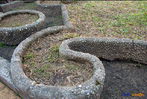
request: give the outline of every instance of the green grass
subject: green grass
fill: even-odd
[[[34,65],[34,62],[32,62],[28,63],[32,66]]]
[[[3,47],[3,43],[1,41],[0,43],[0,47]]]
[[[9,46],[4,45],[1,41],[0,43],[0,48],[7,48]]]
[[[74,70],[72,71],[76,70],[76,67],[73,65],[67,65],[67,63],[63,64],[65,65],[67,70]]]
[[[99,37],[106,37],[125,38],[136,39],[143,40],[147,40],[147,33],[146,35],[147,27],[147,1],[135,1],[137,2],[129,1],[86,1],[80,2],[72,4],[71,5],[67,5],[67,8],[69,12],[69,17],[70,21],[73,21],[75,28],[77,31],[77,32],[82,34],[82,36]]]
[[[23,57],[26,59],[30,59],[34,57],[33,54],[28,54]]]
[[[104,37],[108,37],[125,38],[136,39],[143,40],[147,40],[147,33],[146,35],[147,27],[147,1],[114,1],[106,1],[108,2],[102,1],[86,1],[80,2],[82,1],[78,1],[71,4],[67,4],[66,6],[68,10],[69,14],[69,20],[71,21],[76,20],[77,25],[74,25],[75,29],[84,36]],[[36,8],[36,4],[35,2],[33,3],[25,3],[25,6],[19,7],[15,9],[11,9],[13,10],[17,10],[32,9]],[[58,25],[58,22],[55,21],[55,24]],[[62,16],[60,16],[59,17],[62,21]],[[96,33],[93,35],[94,32],[98,32]]]
[[[62,21],[62,15],[61,15],[59,17]]]
[[[58,52],[59,50],[60,45],[56,45],[56,46],[49,48],[51,52]]]

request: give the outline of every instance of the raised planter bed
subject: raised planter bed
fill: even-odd
[[[4,4],[0,4],[0,12],[6,12],[10,10],[11,9],[15,8],[19,6],[23,6],[24,5],[23,1],[15,1],[8,3]]]
[[[12,57],[11,62],[11,72],[12,80],[15,85],[17,90],[18,90],[17,92],[21,97],[26,98],[38,99],[45,98],[49,98],[47,99],[54,98],[62,98],[75,99],[80,98],[78,99],[91,98],[96,99],[100,97],[100,94],[102,90],[105,76],[105,73],[104,68],[101,62],[98,58],[94,56],[89,54],[82,53],[78,54],[81,56],[86,56],[84,57],[85,58],[81,57],[81,59],[89,62],[92,63],[94,69],[93,70],[93,74],[91,78],[83,83],[72,86],[66,87],[62,87],[50,86],[42,84],[36,84],[36,82],[29,79],[24,73],[22,68],[22,66],[23,68],[21,59],[24,51],[27,47],[30,44],[35,40],[40,37],[44,35],[46,35],[59,30],[63,28],[56,27],[54,28],[49,28],[51,29],[49,33],[44,30],[41,31],[32,35],[25,40],[21,42],[15,50]]]
[[[37,31],[38,31],[44,28],[45,26],[45,16],[42,12],[31,10],[17,10],[19,11],[14,11],[8,12],[0,16],[1,21],[2,20],[6,17],[8,18],[10,16],[25,14],[36,15],[38,16],[38,19],[33,22],[29,24],[26,24],[22,26],[14,27],[0,27],[0,42],[4,43],[2,44],[12,45],[16,45],[18,44],[23,40],[29,36]]]
[[[137,61],[137,62],[147,64],[147,58],[146,53],[147,55],[147,51],[146,47],[147,43],[146,41],[133,40],[125,39],[114,39],[104,38],[106,39],[98,38],[75,38],[64,41],[60,46],[59,50],[60,56],[65,57],[63,58],[72,60],[81,61],[87,61],[93,64],[94,69],[93,76],[89,80],[77,85],[69,87],[62,87],[50,86],[42,84],[36,84],[36,82],[29,79],[28,78],[24,73],[22,69],[22,63],[21,59],[23,52],[29,44],[36,39],[41,36],[48,34],[48,33],[41,31],[31,36],[19,44],[19,46],[15,49],[11,62],[11,75],[14,83],[19,93],[19,95],[25,98],[28,96],[27,98],[32,98],[36,99],[43,98],[70,98],[68,99],[78,98],[82,99],[87,98],[97,99],[100,95],[102,90],[103,85],[105,76],[104,68],[101,62],[97,57],[101,57],[109,60],[120,59],[125,59],[132,58],[132,60]],[[60,28],[56,29],[56,31],[60,29]],[[97,85],[96,82],[100,82]],[[49,93],[48,95],[45,93]],[[42,34],[44,35],[39,35]]]
[[[83,63],[81,63],[76,61],[66,60],[60,57],[59,54],[59,47],[62,41],[58,41],[58,38],[60,38],[56,35],[59,35],[63,33],[65,33],[65,31],[60,31],[58,34],[54,35],[49,35],[41,37],[31,43],[26,49],[26,50],[22,52],[24,53],[22,57],[23,69],[27,77],[34,81],[38,84],[42,83],[43,84],[53,86],[73,86],[77,84],[79,84],[85,81],[90,79],[93,74],[93,66],[89,62]]]

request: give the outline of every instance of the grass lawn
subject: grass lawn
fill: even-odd
[[[92,37],[107,37],[126,38],[143,40],[147,40],[147,1],[83,1],[81,2],[77,2],[70,4],[66,5],[69,13],[69,20],[71,21],[75,28],[77,33],[81,36]]]

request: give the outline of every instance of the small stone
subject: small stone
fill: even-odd
[[[82,85],[77,86],[80,87],[82,87]]]
[[[37,84],[34,80],[32,83],[32,85],[36,85]]]
[[[87,93],[87,95],[90,95],[90,93]]]

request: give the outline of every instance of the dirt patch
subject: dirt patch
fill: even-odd
[[[112,61],[112,62],[107,60],[101,59],[102,62],[105,68],[106,75],[105,79],[104,86],[100,99],[146,99],[147,85],[147,69],[147,65],[136,63],[129,61]],[[128,94],[136,94],[141,93],[145,95],[141,97],[137,96],[135,97],[129,96],[124,96],[123,93]]]
[[[27,76],[38,83],[42,83],[47,85],[60,86],[72,86],[83,82],[89,79],[92,75],[92,64],[88,63],[89,62],[84,63],[74,62],[76,61],[66,60],[62,59],[59,55],[59,47],[61,42],[59,38],[59,34],[63,34],[61,33],[60,33],[57,35],[48,36],[39,38],[39,39],[32,43],[27,49],[27,50],[23,56],[24,60],[23,61],[24,67],[24,71]]]
[[[35,21],[39,18],[38,15],[32,14],[27,14],[23,13],[25,14],[16,14],[8,16],[5,17],[0,20],[0,27],[15,27],[22,26],[28,24],[29,24]]]

